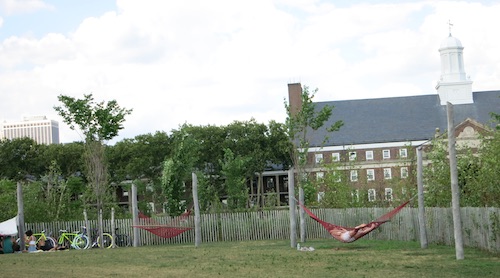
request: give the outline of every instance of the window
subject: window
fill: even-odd
[[[341,182],[341,180],[342,174],[336,171],[334,171],[330,174],[333,175],[335,183],[336,182]]]
[[[332,153],[332,160],[333,162],[338,161],[340,161],[340,154],[338,153]]]
[[[376,193],[375,189],[368,189],[368,201],[372,202],[375,201],[376,197]]]
[[[319,181],[323,181],[324,177],[324,172],[317,172],[316,175],[316,180]]]
[[[366,160],[373,160],[373,151],[366,151]]]
[[[318,192],[317,197],[317,201],[319,202],[324,198],[325,194],[325,192]]]
[[[321,154],[315,154],[315,163],[318,164],[322,163],[323,161],[323,154],[319,153]]]
[[[392,188],[385,188],[385,200],[387,201],[391,201],[393,200],[393,196],[392,192],[393,194]]]
[[[356,189],[352,191],[351,192],[352,200],[355,202],[359,202],[359,191],[360,190]]]
[[[351,170],[350,173],[350,180],[353,181],[357,181],[358,179],[358,175],[357,170]]]
[[[407,149],[405,148],[401,148],[399,151],[400,158],[406,158],[407,156]]]
[[[368,181],[372,181],[375,180],[375,173],[374,169],[368,169],[366,170],[367,174],[367,179]]]
[[[391,168],[385,168],[383,169],[384,175],[384,179],[391,179],[392,177]]]
[[[383,159],[390,159],[390,150],[383,150]]]
[[[407,178],[408,176],[408,167],[401,167],[401,178]]]
[[[356,159],[356,153],[355,151],[353,152],[349,152],[349,160],[351,161],[355,161]]]

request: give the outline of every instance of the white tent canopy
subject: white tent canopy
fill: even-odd
[[[17,217],[15,217],[0,223],[0,235],[16,235],[18,234],[17,223]]]

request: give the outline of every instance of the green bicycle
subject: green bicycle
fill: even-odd
[[[84,234],[79,232],[80,231],[72,232],[73,233],[66,231],[68,230],[60,230],[60,235],[58,241],[59,246],[64,246],[67,248],[82,249],[86,249],[89,247],[90,241],[88,237]]]
[[[39,241],[43,239],[44,240],[50,244],[50,246],[56,246],[57,240],[50,236],[50,232],[49,235],[47,235],[45,234],[45,230],[43,230],[39,233],[33,233],[33,237],[34,235],[37,240],[36,241],[36,245],[38,246]],[[17,244],[20,244],[20,238],[19,238],[16,240]],[[25,242],[27,248],[29,246],[29,242]]]

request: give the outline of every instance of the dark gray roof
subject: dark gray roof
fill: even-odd
[[[326,105],[334,105],[333,112],[329,122],[324,127],[331,126],[336,120],[342,120],[344,124],[339,131],[330,133],[323,128],[309,134],[311,147],[328,146],[335,146],[408,141],[428,140],[434,136],[437,127],[444,133],[447,129],[447,116],[446,105],[440,105],[438,94],[416,96],[370,99],[320,102],[316,102],[316,109],[320,109]],[[482,124],[491,126],[491,112],[500,113],[500,91],[473,92],[473,104],[454,105],[454,122],[456,126],[468,118],[472,119]],[[327,135],[329,139],[325,144],[321,144]]]

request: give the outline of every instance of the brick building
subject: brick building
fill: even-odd
[[[478,145],[478,135],[491,128],[491,112],[500,113],[500,91],[472,92],[472,80],[466,76],[463,58],[463,48],[461,42],[450,34],[441,44],[439,50],[441,58],[441,77],[436,86],[437,94],[401,97],[318,102],[314,104],[318,110],[327,105],[334,106],[333,115],[325,126],[329,126],[341,119],[345,124],[339,131],[331,132],[320,130],[308,133],[310,146],[308,159],[311,173],[321,179],[327,171],[322,165],[336,160],[344,176],[350,181],[354,189],[365,190],[369,200],[391,199],[400,192],[393,185],[413,177],[415,148],[429,141],[436,135],[436,131],[443,133],[447,131],[447,102],[453,103],[454,121],[456,128],[457,144]],[[265,194],[269,180],[283,197],[282,201],[286,199],[285,192],[287,188],[285,171],[264,172],[263,190]],[[300,109],[302,87],[300,83],[288,84],[290,111]],[[326,144],[323,140],[328,137]]]

